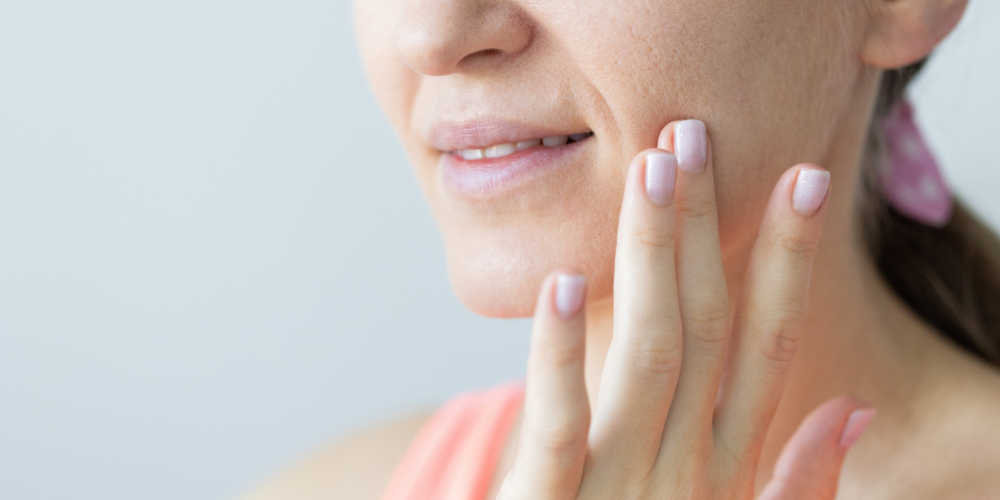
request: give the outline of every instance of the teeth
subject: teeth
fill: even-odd
[[[534,140],[526,141],[518,143],[516,147],[518,151],[538,146],[542,144],[542,139],[536,139]]]
[[[517,143],[507,143],[491,146],[487,148],[457,150],[452,154],[456,154],[465,160],[480,160],[485,158],[489,159],[505,157],[519,151],[536,147],[542,145],[546,147],[557,147],[565,145],[570,141],[577,142],[590,137],[594,133],[590,132],[586,132],[567,136],[554,136],[530,140]]]
[[[485,151],[486,158],[497,158],[507,156],[517,151],[516,145],[512,143],[507,143],[488,147]]]
[[[485,151],[482,149],[468,149],[462,150],[460,152],[461,157],[466,160],[477,160],[481,159],[485,157]]]
[[[542,144],[547,147],[555,147],[564,145],[568,142],[569,136],[554,136],[552,137],[547,137],[542,139]]]

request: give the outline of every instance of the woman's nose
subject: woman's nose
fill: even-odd
[[[515,2],[488,0],[405,0],[405,6],[396,28],[395,38],[397,49],[408,66],[418,73],[429,76],[442,76],[470,69],[473,65],[497,63],[521,52],[530,44],[532,37],[532,27],[525,15],[514,6]]]

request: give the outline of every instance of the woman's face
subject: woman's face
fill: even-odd
[[[362,55],[375,93],[406,149],[445,239],[452,283],[461,300],[474,311],[491,316],[530,316],[539,285],[546,274],[560,266],[574,266],[588,275],[590,301],[611,297],[616,230],[627,164],[641,150],[655,146],[661,127],[674,120],[697,117],[706,123],[712,139],[723,250],[727,260],[741,259],[755,236],[765,202],[779,175],[794,164],[813,161],[834,170],[847,118],[859,105],[868,110],[867,73],[857,56],[864,26],[863,3],[840,0],[357,0],[356,17]],[[565,135],[594,134],[563,145]]]

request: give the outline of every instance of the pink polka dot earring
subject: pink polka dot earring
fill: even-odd
[[[912,105],[905,99],[892,111],[882,124],[883,131],[886,138],[888,159],[879,174],[880,185],[892,207],[904,216],[933,227],[943,227],[951,220],[953,209],[953,202],[951,194],[934,157],[923,140],[914,120]]]

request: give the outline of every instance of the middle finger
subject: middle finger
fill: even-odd
[[[680,369],[682,348],[675,268],[674,223],[674,187],[676,175],[676,156],[662,150],[650,149],[636,156],[629,169],[618,232],[614,285],[614,333],[603,374],[598,402],[591,429],[592,457],[595,462],[607,461],[606,467],[614,474],[621,467],[652,467]]]
[[[686,120],[669,124],[660,136],[660,147],[675,152],[679,159],[677,182],[677,263],[684,345],[684,359],[672,410],[668,417],[661,446],[661,454],[669,449],[688,450],[699,444],[711,443],[712,417],[724,366],[729,334],[729,312],[727,288],[719,237],[717,205],[715,195],[712,156],[705,126],[700,120]]]

